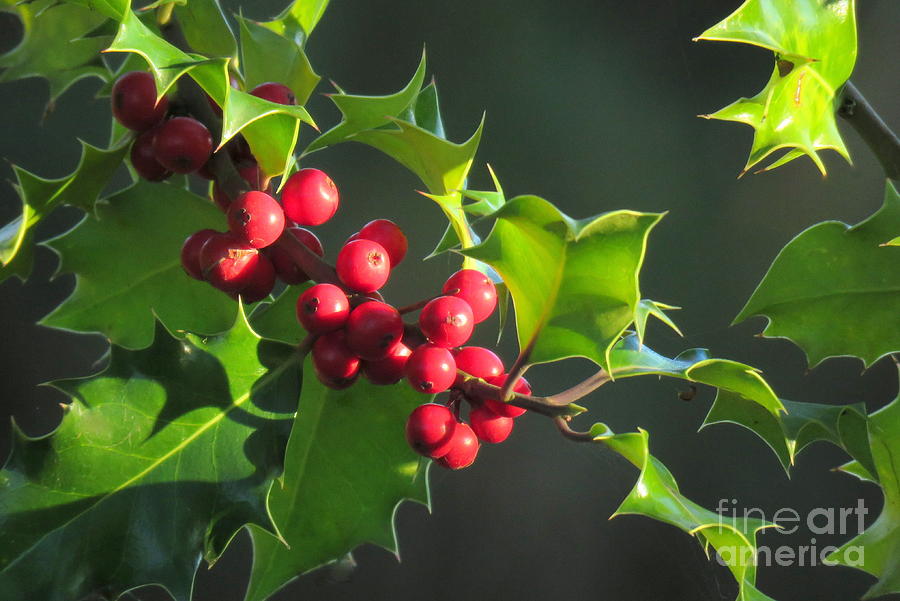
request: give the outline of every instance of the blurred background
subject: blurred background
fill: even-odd
[[[437,79],[448,136],[457,142],[468,137],[486,110],[486,129],[470,184],[477,189],[489,185],[484,163],[493,165],[509,196],[527,192],[545,196],[575,218],[621,208],[670,213],[653,233],[642,278],[643,295],[685,308],[674,315],[686,336],[682,339],[654,323],[647,342],[666,355],[696,346],[759,367],[782,398],[832,404],[864,401],[872,411],[896,396],[896,370],[886,359],[864,372],[859,360],[832,359],[810,371],[800,350],[787,341],[753,337],[765,326],[762,318],[729,326],[781,247],[804,228],[826,219],[857,223],[881,206],[884,188],[883,172],[853,131],[843,129],[855,165],[826,152],[829,175],[823,179],[807,158],[767,174],[737,179],[752,140],[750,127],[695,118],[763,88],[772,68],[771,53],[747,46],[690,41],[739,5],[737,0],[626,2],[607,0],[462,0],[450,3],[415,0],[333,1],[307,48],[316,71],[353,93],[393,93],[408,81],[426,44],[429,73]],[[638,516],[606,520],[633,485],[637,471],[601,449],[564,441],[545,418],[524,417],[507,444],[483,449],[475,466],[460,473],[432,470],[433,509],[404,503],[396,514],[401,560],[379,547],[363,546],[353,554],[358,566],[347,579],[324,570],[301,577],[275,596],[276,600],[614,599],[624,601],[731,600],[737,590],[727,570],[707,561],[695,540],[674,528]],[[783,506],[805,515],[814,507],[853,507],[863,498],[870,523],[882,508],[878,489],[829,470],[846,459],[836,448],[818,444],[802,454],[790,480],[786,478],[773,453],[749,431],[724,425],[696,433],[714,394],[704,389],[689,403],[678,399],[683,383],[645,378],[605,386],[587,401],[592,416],[620,432],[642,426],[651,432],[651,450],[674,472],[685,495],[712,509],[724,498],[772,514]],[[106,346],[101,338],[44,329],[33,324],[67,296],[74,284],[70,275],[51,280],[57,260],[42,248],[29,283],[10,280],[0,286],[1,422],[13,416],[28,434],[47,433],[59,420],[60,393],[37,384],[56,378],[88,374]],[[102,145],[108,137],[109,102],[93,99],[99,80],[79,81],[41,123],[48,88],[42,79],[0,84],[0,156],[46,177],[61,177],[75,167],[80,152],[75,136]],[[439,210],[415,192],[421,185],[412,175],[369,147],[345,145],[315,154],[307,164],[328,170],[342,190],[341,214],[320,232],[332,259],[344,238],[370,219],[387,216],[409,232],[412,256],[426,256],[442,234],[445,222]],[[895,129],[900,128],[900,1],[862,0],[859,4],[859,58],[853,81]],[[858,599],[873,580],[859,571],[808,565],[760,569],[759,588],[779,601]],[[240,601],[249,569],[249,540],[242,534],[213,570],[200,569],[196,600]],[[388,297],[400,305],[429,295],[457,265],[451,256],[422,263],[408,260],[389,286]],[[588,364],[572,361],[529,374],[537,393],[554,393],[591,372]],[[40,227],[41,240],[76,224],[78,212],[62,210]],[[328,128],[339,119],[330,101],[318,94],[308,106],[320,125]],[[761,545],[809,545],[812,534],[803,527],[794,535],[764,534]],[[262,19],[276,15],[284,1],[243,2],[244,15]],[[0,222],[5,223],[20,211],[14,190],[0,185]],[[5,19],[0,29],[3,51],[15,45],[19,27]],[[166,598],[148,588],[131,595],[146,601]],[[500,346],[507,361],[515,356],[513,335]],[[6,457],[9,426],[2,426],[0,457]],[[819,548],[849,536],[816,536]],[[492,328],[482,326],[482,343],[492,343]],[[1,164],[2,178],[13,178],[9,163]]]

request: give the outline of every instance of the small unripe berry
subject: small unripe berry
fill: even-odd
[[[200,258],[200,253],[202,248],[210,238],[220,234],[216,231],[211,229],[203,229],[189,236],[183,244],[180,255],[183,269],[192,278],[203,281],[204,279]]]
[[[426,457],[435,458],[441,457],[449,452],[454,433],[457,426],[457,420],[451,411],[445,406],[433,403],[429,403],[420,406],[413,410],[408,419],[405,427],[406,439],[411,448],[418,453]]]
[[[255,248],[264,248],[274,243],[282,234],[285,224],[284,214],[280,204],[273,198],[264,192],[250,191],[243,194],[232,203],[228,210],[228,220],[231,231],[236,235],[240,236]]]
[[[134,131],[144,131],[150,129],[164,118],[168,108],[168,100],[165,96],[157,102],[157,89],[152,75],[146,72],[138,71],[132,71],[121,76],[114,85],[112,91],[112,113],[120,124]]]
[[[200,261],[201,269],[205,279],[216,288],[228,293],[238,292],[249,284],[260,257],[258,251],[239,238],[230,233],[211,235],[200,251]]]
[[[484,406],[496,414],[501,416],[514,418],[524,414],[526,410],[495,398],[489,398],[484,400]],[[513,391],[520,394],[530,395],[532,391],[530,386],[525,378],[520,378],[513,388]],[[487,382],[498,387],[502,388],[506,381],[508,374],[502,374],[486,380]]]
[[[346,337],[343,330],[337,330],[320,336],[313,345],[312,356],[317,373],[324,384],[334,387],[342,388],[355,380],[358,375],[360,366],[360,359],[346,346]]]
[[[377,219],[366,224],[355,236],[376,242],[383,246],[388,254],[392,268],[396,267],[404,258],[408,249],[408,240],[399,227],[392,221],[385,219]]]
[[[322,334],[342,328],[345,324],[349,315],[349,302],[345,293],[337,286],[326,283],[322,283],[313,286],[303,292],[298,298],[296,311],[299,322],[310,334]]]
[[[173,174],[156,160],[153,150],[153,142],[155,135],[155,130],[149,130],[138,135],[133,144],[130,151],[130,159],[133,167],[140,177],[149,181],[162,181]]]
[[[482,441],[495,444],[504,441],[510,434],[513,428],[514,422],[513,418],[498,415],[486,407],[482,406],[473,408],[469,415],[469,419],[472,429],[478,438]]]
[[[442,290],[443,294],[451,294],[465,300],[471,307],[475,323],[479,323],[487,319],[495,309],[497,302],[497,292],[494,284],[486,275],[479,271],[472,269],[463,269],[453,274],[445,283]]]
[[[288,105],[296,105],[296,97],[290,88],[283,84],[275,82],[267,82],[258,85],[250,91],[250,94],[268,101],[279,104]]]
[[[333,217],[339,207],[339,196],[337,187],[328,175],[318,169],[306,168],[291,175],[286,182],[282,191],[282,202],[286,216],[297,224],[304,226],[317,226],[323,224]]]
[[[212,153],[213,143],[209,130],[200,122],[190,117],[176,117],[167,121],[160,126],[154,138],[153,147],[155,158],[166,168],[176,173],[190,173],[197,170],[206,163]]]
[[[407,362],[405,369],[406,377],[413,388],[418,391],[429,394],[437,394],[450,388],[456,378],[456,366],[451,352],[447,349],[426,343],[419,346],[413,351]]]
[[[488,349],[482,347],[472,346],[468,346],[460,349],[454,353],[457,369],[462,371],[471,376],[485,380],[502,374],[504,370],[502,360],[494,353]],[[461,385],[464,380],[464,376],[458,375],[456,385]]]
[[[404,376],[406,364],[411,353],[411,349],[401,342],[393,347],[393,348],[385,358],[374,361],[364,361],[361,368],[364,376],[372,383],[378,385],[391,385],[400,381]]]
[[[278,245],[268,247],[266,251],[274,266],[278,276],[285,284],[294,285],[307,281],[309,277],[287,252]],[[283,235],[289,235],[294,237],[315,254],[320,257],[324,256],[324,251],[321,241],[314,233],[301,227],[294,226],[285,228]]]
[[[254,267],[247,285],[241,289],[239,294],[245,304],[251,304],[259,301],[269,296],[274,287],[275,281],[275,271],[270,260],[261,254]]]
[[[446,454],[435,460],[440,465],[448,469],[455,470],[462,469],[471,465],[476,459],[480,446],[477,438],[471,427],[467,424],[463,423],[458,423],[454,431],[450,444],[450,449]]]
[[[460,298],[453,296],[443,296],[431,300],[422,310],[419,317],[419,324],[423,334],[435,345],[447,348],[457,347],[465,343],[472,335],[474,324],[472,311],[467,302]]]
[[[391,266],[387,253],[381,245],[369,240],[358,239],[347,243],[339,252],[336,262],[336,269],[338,277],[349,288],[356,291],[365,293],[372,292],[382,287],[389,278]]]
[[[375,301],[368,301],[354,308],[351,312],[345,326],[348,346],[362,359],[370,361],[376,361],[387,357],[391,352],[401,341],[404,329],[404,323],[396,308],[386,303]]]

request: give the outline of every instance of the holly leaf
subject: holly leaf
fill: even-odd
[[[191,0],[175,7],[174,11],[185,37],[193,50],[204,55],[216,57],[233,57],[237,51],[237,44],[233,33],[225,17],[218,0]]]
[[[304,572],[340,558],[360,544],[370,541],[398,554],[393,518],[399,502],[407,498],[428,505],[427,462],[410,451],[404,436],[404,423],[410,412],[431,398],[413,390],[404,382],[391,386],[375,386],[362,379],[349,390],[336,391],[325,388],[316,378],[311,362],[307,362],[300,406],[286,451],[284,474],[270,492],[268,506],[283,541],[256,526],[250,527],[254,551],[253,565],[246,601],[261,601]]]
[[[29,438],[17,430],[11,457],[0,476],[0,598],[69,601],[97,592],[114,599],[125,591],[146,584],[160,584],[178,601],[190,600],[194,575],[201,559],[214,563],[236,532],[247,523],[273,530],[264,501],[273,479],[278,475],[300,384],[298,356],[291,347],[262,340],[250,329],[242,314],[233,328],[221,336],[202,338],[190,334],[176,339],[158,324],[152,347],[136,351],[112,346],[105,371],[90,377],[52,383],[73,398],[57,431],[45,437]]]
[[[647,321],[651,315],[655,317],[681,336],[683,335],[677,326],[665,312],[669,310],[678,310],[680,307],[673,306],[648,299],[642,299],[638,304],[635,314],[635,331],[637,335],[639,343],[643,344]]]
[[[773,601],[756,588],[756,535],[760,531],[777,525],[754,518],[731,517],[710,511],[695,503],[680,493],[676,480],[663,463],[649,453],[649,434],[643,429],[633,433],[615,434],[604,424],[595,424],[591,430],[595,442],[602,444],[621,455],[641,471],[635,486],[615,512],[612,517],[630,514],[643,515],[674,526],[696,537],[705,550],[712,545],[721,560],[729,569],[739,585],[738,601]]]
[[[59,205],[66,204],[90,211],[116,171],[128,149],[130,140],[125,140],[109,149],[101,149],[81,141],[82,153],[78,166],[70,175],[57,179],[44,179],[18,166],[12,166],[17,182],[15,188],[22,202],[22,214],[0,229],[0,281],[11,275],[16,275],[23,280],[27,278],[32,268],[34,228],[47,215]]]
[[[305,105],[310,96],[320,81],[320,77],[315,73],[301,45],[294,40],[285,37],[258,23],[239,17],[241,44],[241,65],[247,89],[251,89],[262,83],[276,81],[286,85],[294,92],[298,105]]]
[[[494,191],[463,190],[462,193],[465,198],[475,202],[465,204],[463,208],[469,214],[476,216],[484,216],[492,214],[501,208],[507,202],[501,185],[492,167],[488,163],[487,168],[494,184]]]
[[[895,232],[900,219],[900,197],[892,184],[888,183],[883,207],[866,220],[852,227],[837,221],[819,223],[802,232],[783,248],[743,309],[735,319],[736,323],[755,315],[764,315],[770,321],[762,334],[768,337],[784,337],[790,339],[804,351],[812,367],[830,356],[856,356],[868,366],[889,353],[900,350],[900,252],[900,248],[878,246]]]
[[[126,13],[130,10],[131,0],[62,0],[65,2],[74,5],[78,5],[90,10],[98,12],[105,16],[118,21],[122,20]]]
[[[329,0],[294,0],[276,19],[261,24],[282,36],[294,38],[299,45],[304,45],[323,15],[329,3]]]
[[[180,262],[180,247],[188,235],[205,228],[224,229],[224,218],[212,203],[183,189],[167,184],[139,183],[97,204],[95,211],[70,231],[45,243],[60,256],[60,272],[76,274],[76,284],[72,295],[42,321],[42,325],[81,332],[98,332],[108,337],[114,344],[132,349],[145,348],[153,342],[155,315],[171,330],[210,334],[224,332],[234,321],[237,306],[232,299],[203,282],[195,281],[183,272]],[[171,219],[177,211],[178,219]]]
[[[741,122],[751,126],[756,131],[745,172],[777,150],[789,149],[785,155],[763,170],[769,170],[805,154],[811,158],[823,175],[827,172],[818,151],[831,148],[849,161],[849,154],[839,133],[835,117],[839,90],[852,73],[857,54],[855,0],[746,0],[736,11],[694,39],[745,43],[771,50],[775,57],[773,73],[764,89],[751,98],[743,98],[704,118]]]
[[[299,296],[312,284],[302,285],[287,286],[271,303],[260,303],[251,315],[250,319],[255,331],[265,338],[291,344],[297,344],[305,337],[307,333],[297,319],[296,307]]]
[[[544,363],[577,356],[588,358],[604,368],[609,367],[611,349],[634,319],[639,300],[638,275],[643,260],[648,234],[663,215],[628,211],[616,211],[583,220],[572,220],[546,200],[533,196],[521,196],[511,200],[493,215],[496,220],[490,235],[482,244],[461,251],[464,255],[488,264],[501,275],[513,299],[520,352],[527,355],[529,363]]]

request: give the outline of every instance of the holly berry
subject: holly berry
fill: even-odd
[[[136,131],[144,131],[150,129],[164,118],[168,108],[168,100],[165,96],[157,101],[157,89],[152,75],[146,72],[134,71],[122,75],[115,83],[112,90],[112,112],[117,121],[129,129]]]
[[[433,403],[429,403],[420,406],[413,410],[408,419],[405,427],[406,439],[411,448],[421,455],[432,458],[438,458],[444,456],[450,451],[455,430],[458,426],[457,421],[452,412],[445,406]]]
[[[387,357],[396,345],[400,344],[403,334],[404,326],[402,318],[396,309],[390,305],[379,301],[367,301],[354,308],[351,312],[345,326],[348,346],[361,358],[365,360],[374,361]]]
[[[470,305],[474,318],[474,323],[479,323],[485,320],[490,316],[497,304],[497,295],[495,285],[486,275],[479,271],[471,269],[463,269],[453,274],[445,283],[442,290],[443,294],[451,294],[463,299]]]
[[[250,191],[243,194],[234,201],[228,209],[228,220],[231,231],[236,235],[240,236],[255,248],[264,248],[274,243],[282,234],[285,223],[284,214],[280,204],[273,198],[264,192]]]
[[[212,153],[213,143],[209,130],[200,122],[190,117],[176,117],[169,120],[160,126],[154,138],[153,147],[155,158],[166,168],[176,173],[189,173],[197,170],[206,163]]]
[[[365,293],[372,292],[382,287],[387,281],[390,274],[391,264],[386,251],[379,243],[368,240],[359,239],[347,243],[339,252],[336,262],[336,269],[338,277],[345,285],[353,290]]]
[[[258,251],[244,241],[230,233],[217,233],[209,238],[200,251],[200,266],[205,279],[218,289],[228,293],[235,293],[249,285],[252,279],[256,266],[260,259]]]
[[[429,394],[436,394],[449,389],[456,379],[456,366],[452,353],[447,349],[427,343],[419,346],[412,352],[406,364],[405,371],[408,381],[415,390]]]
[[[270,260],[261,254],[253,269],[248,284],[240,290],[240,296],[246,304],[255,303],[269,296],[274,287],[275,281],[275,270]]]
[[[308,168],[299,171],[291,175],[286,182],[282,191],[282,202],[285,213],[289,219],[303,226],[318,226],[328,221],[337,211],[339,204],[339,196],[337,188],[329,176],[318,169]]]
[[[298,320],[310,334],[322,334],[342,328],[346,322],[350,312],[348,299],[345,293],[338,287],[332,284],[322,283],[313,286],[303,292],[298,299],[296,309]]]
[[[355,236],[359,238],[373,241],[379,243],[384,247],[388,254],[390,261],[392,267],[396,267],[404,258],[408,249],[408,240],[399,227],[394,222],[384,219],[377,219],[366,224]]]
[[[220,234],[216,231],[211,229],[203,229],[189,236],[183,244],[180,255],[182,266],[185,272],[191,277],[198,280],[204,280],[203,272],[200,260],[200,252],[203,247],[210,238]]]
[[[250,94],[268,101],[279,104],[288,105],[296,105],[296,97],[290,88],[283,84],[275,82],[267,82],[257,86],[250,91]]]
[[[484,400],[484,406],[499,416],[509,417],[513,418],[524,414],[526,410],[498,399],[493,399],[489,398]],[[520,378],[513,388],[513,391],[520,394],[530,395],[532,391],[530,386],[524,378]],[[486,382],[501,388],[503,387],[509,374],[503,374],[490,378]]]
[[[514,423],[513,418],[498,415],[486,407],[482,406],[473,408],[469,415],[469,419],[472,429],[478,438],[482,441],[495,444],[504,441],[511,433]]]
[[[476,459],[480,445],[476,436],[471,427],[467,424],[461,422],[457,424],[450,442],[450,449],[446,454],[435,460],[440,465],[448,469],[455,470],[462,469],[471,465]]]
[[[275,268],[278,277],[286,284],[295,285],[306,281],[310,278],[285,250],[276,245],[268,247],[266,251]],[[315,234],[304,228],[294,226],[285,228],[283,235],[289,235],[294,237],[315,254],[320,257],[324,256],[324,250],[321,242]]]
[[[406,364],[411,353],[411,349],[401,342],[393,347],[386,357],[375,361],[364,361],[361,368],[364,376],[372,383],[378,385],[391,385],[397,383],[403,378]]]
[[[454,353],[457,369],[466,373],[474,377],[486,380],[503,373],[504,367],[501,359],[494,353],[488,349],[482,347],[472,346],[468,346],[460,349]],[[460,386],[464,380],[464,376],[458,374],[455,385]]]
[[[130,157],[131,163],[138,175],[144,179],[150,181],[161,181],[169,177],[172,173],[163,166],[156,160],[153,149],[153,142],[155,134],[155,130],[149,130],[140,134],[135,140],[130,151]]]
[[[339,389],[349,386],[358,376],[360,365],[360,360],[349,348],[346,343],[346,336],[344,330],[336,330],[320,336],[313,345],[312,354],[314,365],[321,381],[328,386]]]
[[[447,348],[457,347],[463,344],[471,337],[474,326],[473,312],[467,302],[461,298],[453,296],[442,296],[429,301],[422,310],[419,317],[419,324],[423,334],[435,345]]]
[[[239,174],[250,186],[252,190],[261,190],[263,186],[264,176],[258,164],[255,163],[243,166],[238,169]],[[221,210],[227,211],[232,201],[228,196],[221,188],[217,181],[213,186],[213,200]],[[208,162],[204,167],[210,163]]]

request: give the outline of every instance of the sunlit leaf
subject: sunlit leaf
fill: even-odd
[[[656,318],[673,330],[680,336],[683,335],[677,326],[665,312],[669,310],[676,310],[681,308],[648,299],[642,299],[638,304],[635,314],[635,329],[639,342],[643,343],[647,321],[651,315]]]
[[[233,33],[225,18],[218,0],[192,0],[174,8],[174,13],[190,46],[194,51],[208,56],[221,57],[231,57],[237,53],[237,45]]]
[[[241,66],[245,81],[246,89],[250,90],[260,84],[268,82],[279,82],[289,87],[295,95],[298,105],[304,105],[321,79],[314,71],[302,47],[293,40],[284,37],[257,23],[243,18],[239,18],[241,45]]]

